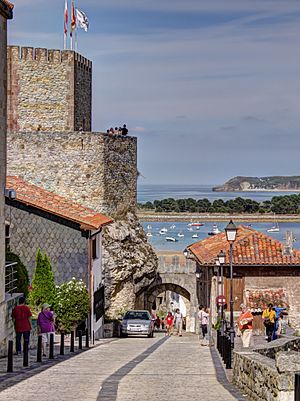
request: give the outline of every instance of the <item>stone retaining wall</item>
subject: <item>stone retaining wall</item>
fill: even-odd
[[[289,350],[296,348],[300,343],[300,338],[284,338],[277,340],[272,343],[258,349],[240,352],[234,352],[233,381],[244,393],[248,394],[251,401],[294,401],[295,376],[295,372],[300,371],[300,353]]]

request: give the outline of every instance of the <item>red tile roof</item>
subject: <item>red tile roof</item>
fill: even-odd
[[[262,265],[267,265],[271,266],[280,265],[284,266],[289,265],[300,265],[300,251],[294,249],[292,256],[287,256],[283,255],[284,244],[275,239],[272,238],[267,235],[248,227],[243,226],[239,226],[236,240],[233,246],[233,261],[234,265],[253,265],[257,266]],[[200,264],[207,265],[213,265],[218,254],[222,249],[226,254],[226,264],[229,264],[229,244],[224,233],[219,234],[190,245],[188,249],[196,258]]]
[[[104,226],[113,222],[111,218],[79,204],[73,202],[63,197],[35,185],[29,183],[16,176],[8,176],[6,182],[6,188],[13,189],[16,191],[16,201],[20,202],[38,209],[63,218],[70,221],[80,224],[80,228],[84,230],[97,230]]]

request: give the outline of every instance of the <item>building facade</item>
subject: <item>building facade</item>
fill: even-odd
[[[8,176],[6,184],[8,188],[13,188],[16,192],[15,199],[6,199],[5,215],[6,219],[7,244],[10,250],[18,255],[28,269],[30,280],[33,278],[36,256],[38,249],[47,254],[51,261],[55,281],[57,285],[68,281],[74,277],[83,280],[89,289],[91,302],[91,314],[94,318],[91,329],[97,339],[101,334],[103,310],[102,314],[94,306],[94,294],[98,294],[103,286],[102,259],[102,228],[113,222],[110,218],[83,206],[75,203],[14,176]]]
[[[92,77],[92,62],[75,52],[68,50],[62,51],[39,48],[8,46],[7,51],[8,73],[8,131],[91,131]]]
[[[6,137],[7,115],[7,60],[6,56],[7,40],[7,20],[12,19],[13,15],[13,5],[6,0],[0,0],[0,354],[1,354],[6,345],[5,340],[7,334],[6,319],[6,310],[7,304],[5,301],[5,247],[4,202],[5,187],[6,167]]]
[[[288,312],[289,321],[294,328],[300,328],[300,252],[268,236],[249,227],[239,226],[236,239],[233,245],[233,291],[234,311],[239,312],[241,303],[245,303],[251,310],[256,311],[266,308],[269,301],[275,306],[285,307]],[[200,302],[215,309],[216,296],[220,294],[220,289],[216,281],[217,276],[213,276],[216,270],[215,261],[218,255],[223,250],[226,254],[226,262],[224,266],[224,283],[223,292],[227,301],[227,310],[229,310],[230,291],[229,246],[225,233],[222,233],[198,242],[188,247],[189,255],[196,259],[198,271],[202,273],[199,280],[200,294]]]

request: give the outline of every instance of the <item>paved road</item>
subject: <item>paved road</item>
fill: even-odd
[[[107,343],[59,363],[35,375],[19,382],[0,392],[0,400],[11,401],[108,401],[169,401],[177,399],[181,401],[203,400],[208,401],[229,401],[239,399],[228,391],[218,380],[209,347],[200,346],[197,336],[193,335],[167,338],[158,333],[154,339],[142,338],[126,338]]]

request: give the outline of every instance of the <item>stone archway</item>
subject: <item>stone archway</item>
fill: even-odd
[[[194,262],[181,257],[175,257],[169,258],[161,256],[159,259],[158,269],[157,274],[153,282],[148,286],[141,288],[136,294],[136,307],[150,310],[157,296],[164,291],[171,291],[180,295],[183,297],[187,311],[186,327],[188,332],[196,332],[196,316],[198,307],[197,290],[197,282],[195,274],[196,267]]]

